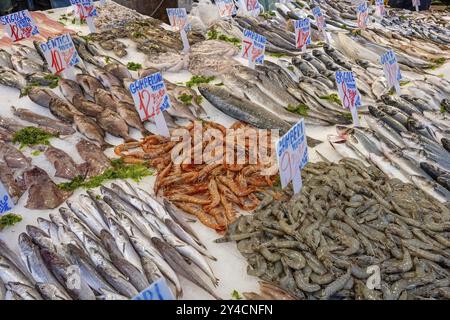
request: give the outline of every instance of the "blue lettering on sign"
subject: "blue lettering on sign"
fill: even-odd
[[[12,209],[14,205],[6,189],[2,183],[0,181],[0,215],[9,211],[12,210]]]
[[[383,64],[387,63],[393,65],[391,64],[397,63],[397,60],[395,54],[392,50],[389,50],[389,51],[382,55],[380,59],[381,64]]]
[[[255,41],[260,43],[261,45],[265,45],[267,41],[266,37],[265,37],[250,30],[246,29],[245,28],[243,33],[245,38],[246,37],[249,38]]]
[[[130,88],[131,93],[134,94],[139,91],[143,89],[151,87],[152,89],[157,87],[156,91],[164,85],[163,80],[161,73],[157,73],[153,74],[141,79],[139,79],[132,83],[129,88]]]
[[[303,121],[296,124],[282,137],[278,143],[278,156],[280,156],[288,149],[290,144],[295,149],[296,146],[304,140],[304,137],[302,137],[304,130],[304,126]]]
[[[182,18],[187,17],[187,13],[185,8],[167,8],[167,12],[168,16],[173,16]]]
[[[368,8],[367,9],[367,4],[364,0],[364,2],[360,4],[357,8],[357,11],[361,13],[364,12],[366,12]]]
[[[348,71],[337,71],[335,74],[336,80],[338,84],[340,84],[345,81],[346,84],[348,85],[353,83],[354,85],[355,81],[355,80],[352,72]]]
[[[57,48],[63,51],[67,49],[72,47],[73,45],[70,38],[68,34],[65,34],[52,39],[45,43],[41,43],[40,46],[41,50],[45,53],[50,50],[54,48]]]
[[[320,7],[316,6],[318,7],[314,7],[312,10],[312,12],[314,16],[318,16],[322,15]]]
[[[375,3],[377,5],[384,5],[384,0],[376,0]]]
[[[132,299],[135,300],[174,300],[174,297],[164,278],[162,278],[151,284],[148,288],[143,291],[137,296]]]

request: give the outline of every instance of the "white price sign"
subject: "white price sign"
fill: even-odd
[[[175,299],[172,293],[165,280],[165,279],[161,278],[153,283],[146,289],[140,293],[138,293],[140,294],[132,299],[134,300],[175,300]]]
[[[17,42],[31,37],[40,33],[32,18],[28,10],[25,10],[4,16],[0,16],[0,24],[3,25],[6,32],[13,42]]]
[[[243,33],[244,37],[242,43],[241,57],[248,60],[250,68],[255,68],[255,65],[264,63],[265,55],[265,46],[267,41],[266,37],[263,36],[249,30],[244,29]]]
[[[187,13],[185,8],[167,8],[166,10],[171,25],[174,31],[179,31],[181,35],[182,40],[184,49],[182,50],[185,52],[189,51],[190,46],[187,35],[191,28],[190,24],[187,22],[188,16],[187,18]]]
[[[350,71],[336,71],[335,76],[338,89],[338,93],[340,98],[342,102],[343,107],[350,110],[352,116],[353,122],[355,126],[359,126],[359,120],[357,110],[357,108],[361,106],[361,96],[357,88],[356,81],[352,72]]]
[[[380,62],[383,67],[384,73],[388,83],[389,88],[395,87],[396,93],[400,95],[400,86],[399,82],[402,78],[402,77],[396,56],[393,50],[389,50],[384,54],[380,57]]]
[[[10,211],[11,211],[14,206],[14,204],[11,198],[3,184],[0,181],[0,215],[1,215]]]
[[[69,75],[73,72],[70,69],[81,62],[81,60],[75,47],[71,37],[69,34],[65,34],[52,39],[51,38],[48,42],[39,44],[41,50],[44,54],[50,70],[55,74],[65,73],[67,78],[74,78]]]
[[[305,130],[304,119],[301,119],[298,123],[293,126],[286,134],[281,137],[277,144],[277,156],[279,168],[281,185],[284,189],[292,180],[293,184],[294,193],[299,193],[302,187],[301,171],[308,162],[308,153],[307,140]]]
[[[220,17],[224,18],[234,16],[232,15],[236,14],[236,7],[233,0],[216,0],[215,2],[218,8]]]

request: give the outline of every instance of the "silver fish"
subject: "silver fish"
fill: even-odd
[[[80,220],[84,222],[95,235],[99,238],[100,238],[100,234],[102,229],[106,228],[105,227],[96,217],[89,213],[86,209],[82,204],[78,202],[74,202],[70,200],[67,200],[66,202],[68,206],[75,214]]]
[[[34,287],[18,282],[10,282],[6,284],[6,289],[16,294],[21,297],[22,300],[43,300],[42,296],[39,293]]]
[[[36,286],[37,289],[44,298],[44,299],[49,300],[72,300],[72,299],[68,294],[63,291],[62,291],[56,286],[52,284],[46,283],[37,283]]]
[[[26,80],[21,74],[14,70],[4,67],[0,67],[0,84],[3,85],[19,89],[23,89],[27,84]]]

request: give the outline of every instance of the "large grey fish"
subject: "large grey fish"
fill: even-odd
[[[56,253],[45,249],[41,249],[41,254],[47,266],[58,280],[62,284],[63,284],[67,291],[73,299],[80,300],[95,300],[96,298],[94,293],[85,279],[81,276],[79,268],[75,266],[68,264],[63,257]]]
[[[75,97],[79,98],[83,97],[83,92],[81,86],[75,81],[68,79],[62,79],[58,81],[59,87],[59,88],[64,97],[71,103],[73,103]]]
[[[23,75],[27,75],[35,73],[44,71],[43,65],[38,63],[31,59],[25,57],[14,55],[11,57],[11,61],[13,65],[14,70],[15,70]]]
[[[104,109],[97,117],[97,122],[102,129],[111,134],[123,138],[126,142],[137,141],[130,137],[127,123],[115,112],[109,109]]]
[[[19,247],[21,256],[27,266],[28,270],[32,275],[35,281],[39,283],[45,283],[54,285],[61,293],[67,294],[64,288],[47,268],[41,255],[39,248],[33,241],[29,235],[25,233],[19,234]]]
[[[13,114],[22,120],[30,122],[38,125],[44,130],[53,134],[66,136],[67,135],[71,135],[75,133],[75,130],[71,126],[64,122],[41,115],[24,108],[18,108],[12,107]]]
[[[88,139],[96,143],[103,150],[112,146],[105,141],[105,133],[103,129],[99,127],[96,121],[89,117],[82,115],[74,115],[73,120],[74,118],[74,124],[78,131]]]
[[[192,270],[188,263],[184,259],[176,250],[162,240],[157,238],[153,238],[152,241],[155,246],[161,254],[169,264],[175,271],[207,292],[216,299],[220,300],[221,298],[217,296],[211,288],[194,272]]]
[[[21,259],[4,241],[0,239],[0,255],[1,255],[7,259],[11,263],[12,263],[15,268],[20,271],[20,272],[27,280],[28,281],[32,283],[33,282],[33,278],[27,267]],[[21,281],[21,282],[26,283],[28,282],[25,282]]]
[[[36,283],[36,288],[40,293],[45,300],[72,300],[72,299],[68,294],[63,291],[62,291],[56,286],[52,284],[46,283]]]
[[[18,282],[10,282],[6,284],[6,289],[10,291],[19,296],[23,300],[43,300],[43,299],[39,292],[32,286],[28,285]]]
[[[102,173],[107,169],[111,167],[111,163],[109,159],[105,155],[100,147],[95,144],[83,139],[77,143],[76,148],[79,154],[84,161],[88,163],[89,169],[88,176],[94,176],[98,175]]]
[[[2,255],[0,255],[0,279],[6,284],[12,282],[18,282],[29,285],[32,285],[32,282],[17,268],[15,266],[11,261]]]
[[[57,252],[58,248],[52,241],[49,235],[40,228],[32,225],[27,225],[26,227],[26,231],[28,235],[32,238],[33,242],[38,245],[40,249],[46,249],[50,251],[54,251]]]
[[[112,262],[119,271],[128,278],[131,283],[140,292],[146,289],[150,285],[147,279],[140,269],[125,259],[117,245],[114,238],[111,233],[106,230],[102,230],[101,235],[101,239],[104,246],[108,252]]]
[[[87,168],[86,164],[79,165],[75,163],[73,159],[64,151],[51,146],[49,146],[44,153],[48,161],[52,163],[56,170],[55,176],[66,179],[71,180],[78,176],[85,176],[88,168]]]
[[[79,74],[76,76],[76,80],[81,87],[87,96],[94,97],[95,91],[99,88],[104,88],[102,84],[94,77],[90,75],[86,74]]]
[[[0,66],[0,84],[2,85],[11,87],[19,89],[23,89],[27,84],[26,78],[16,71],[5,67]]]
[[[120,273],[113,264],[106,259],[101,253],[94,249],[90,249],[89,253],[92,261],[95,265],[97,270],[108,282],[117,291],[121,294],[129,298],[133,298],[139,293],[136,289],[123,274]]]
[[[43,107],[49,108],[51,100],[53,99],[57,99],[60,97],[59,96],[49,89],[45,88],[37,87],[31,87],[28,91],[28,95],[30,99],[31,100],[37,104]]]
[[[101,293],[103,289],[111,291],[115,291],[98,272],[97,272],[88,255],[76,246],[69,244],[68,249],[80,269],[80,273],[82,277],[86,280],[90,287],[97,292]]]
[[[221,111],[235,119],[248,123],[258,128],[265,129],[280,129],[282,134],[286,133],[290,128],[290,125],[272,113],[261,107],[249,101],[245,101],[232,94],[232,93],[225,89],[214,85],[200,84],[198,88],[201,94],[212,104]]]

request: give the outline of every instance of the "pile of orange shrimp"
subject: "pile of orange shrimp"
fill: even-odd
[[[257,207],[260,201],[255,194],[263,191],[275,182],[278,171],[273,165],[273,151],[272,143],[268,141],[266,150],[270,156],[271,162],[261,162],[259,158],[252,164],[248,164],[250,142],[249,138],[244,136],[245,146],[233,145],[234,151],[233,155],[237,154],[235,149],[245,150],[246,164],[236,164],[236,157],[232,161],[226,157],[219,160],[194,164],[194,150],[200,146],[194,144],[194,123],[184,128],[189,131],[191,150],[190,156],[184,158],[184,162],[174,161],[174,152],[186,141],[178,142],[161,136],[153,135],[148,136],[141,141],[122,144],[115,148],[115,153],[121,157],[125,163],[144,163],[151,167],[156,168],[158,172],[154,188],[155,195],[161,194],[186,213],[196,216],[203,224],[220,232],[226,231],[228,225],[237,218],[238,210],[251,211]],[[227,133],[226,128],[216,123],[203,121],[202,126],[203,133],[207,130],[213,128],[222,132],[225,137]],[[256,130],[238,121],[231,128],[246,135],[246,129],[252,129],[259,134]],[[204,151],[210,143],[218,142],[209,140],[199,143]],[[225,141],[218,141],[223,144],[225,151],[227,147]]]

